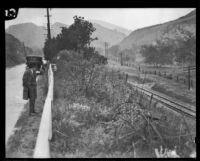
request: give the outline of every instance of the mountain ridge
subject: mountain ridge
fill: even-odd
[[[11,34],[21,41],[25,43],[25,45],[33,48],[37,48],[41,49],[43,48],[46,37],[45,35],[46,33],[46,27],[44,26],[39,26],[31,22],[27,22],[29,23],[24,23],[12,25],[7,28],[6,33],[7,31],[10,35]],[[96,29],[92,36],[94,37],[98,37],[99,39],[92,43],[93,46],[99,48],[104,48],[104,43],[107,42],[111,45],[113,45],[120,42],[122,39],[126,37],[127,36],[123,33],[110,29],[104,27],[99,24],[93,23],[95,24],[93,24]],[[51,31],[51,35],[52,37],[56,37],[60,32],[61,34],[61,28],[64,27],[68,27],[70,26],[63,23],[57,22],[55,22],[55,23],[51,25],[52,30]]]
[[[193,11],[192,11],[186,15],[179,18],[175,20],[170,21],[160,24],[149,26],[143,28],[137,29],[132,32],[126,37],[118,44],[122,50],[127,49],[134,48],[134,46],[139,46],[145,44],[149,44],[158,39],[165,33],[167,33],[174,28],[178,27],[179,26],[186,26],[190,28],[192,29],[190,30],[194,30],[196,23],[196,10],[195,10]]]
[[[90,22],[95,23],[96,23],[102,26],[110,29],[119,31],[119,32],[123,33],[127,36],[128,35],[133,31],[128,29],[127,29],[123,27],[110,23],[105,21],[93,19],[89,20]]]

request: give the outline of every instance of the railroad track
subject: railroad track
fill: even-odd
[[[165,105],[169,108],[175,111],[184,115],[193,119],[196,119],[196,107],[194,106],[179,102],[172,100],[171,98],[164,95],[158,92],[153,91],[142,87],[130,81],[128,81],[129,84],[133,86],[139,91],[143,92],[146,95],[150,97],[152,97],[152,99],[154,99],[160,102]]]

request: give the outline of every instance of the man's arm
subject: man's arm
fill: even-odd
[[[27,71],[25,71],[23,77],[23,86],[27,87],[30,86],[30,79],[29,72]]]

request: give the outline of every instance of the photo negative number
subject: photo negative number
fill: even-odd
[[[7,20],[11,20],[16,18],[18,13],[18,8],[8,8],[6,9],[5,10],[5,14],[4,19]]]

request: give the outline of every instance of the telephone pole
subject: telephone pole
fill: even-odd
[[[190,91],[190,66],[188,66],[188,88]]]
[[[47,20],[47,36],[48,40],[51,40],[51,32],[50,29],[51,31],[50,26],[50,16],[52,15],[49,15],[49,8],[47,8],[47,16],[46,14]]]
[[[49,13],[49,8],[47,8],[47,15],[44,16],[47,17],[47,27],[46,31],[47,29],[47,34],[44,35],[47,35],[46,40],[48,42],[52,41],[51,40],[51,32],[50,23],[50,19],[51,15]],[[50,51],[46,52],[48,51],[44,51],[44,55],[45,59],[49,60],[52,55],[52,52]]]
[[[184,67],[183,73],[184,72],[188,72],[188,88],[190,91],[191,83],[190,81],[191,77],[191,71],[196,70],[196,66],[187,66],[189,67]]]
[[[108,50],[107,52],[108,47],[108,43],[106,41],[105,43],[105,57],[108,58]]]
[[[120,52],[120,56],[121,66],[123,66],[123,61],[122,52]]]
[[[23,41],[23,46],[24,54],[25,58],[27,56],[26,49]]]

